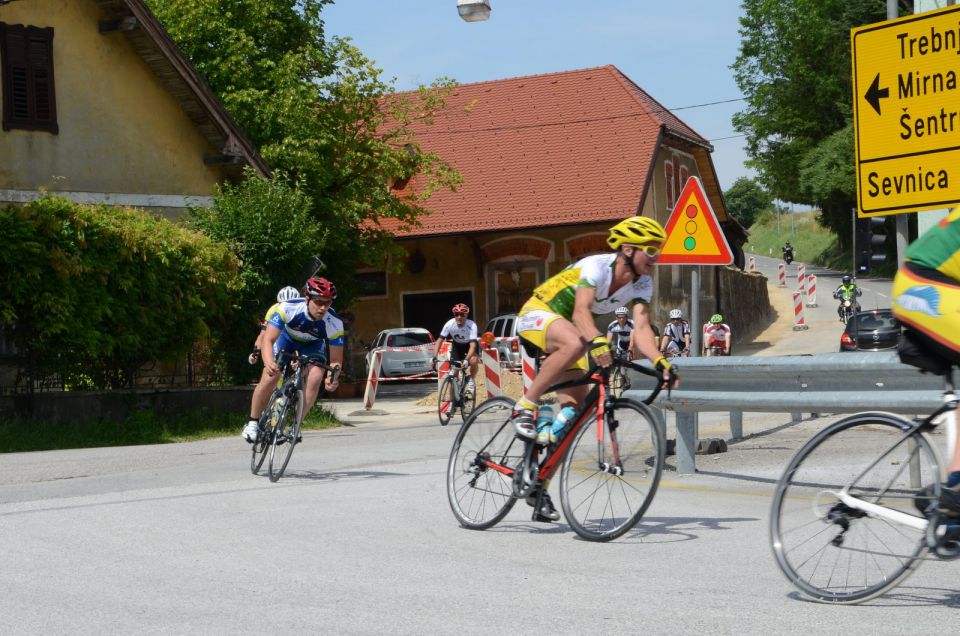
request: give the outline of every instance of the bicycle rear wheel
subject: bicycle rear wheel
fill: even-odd
[[[468,393],[462,388],[461,391],[462,400],[460,404],[460,409],[461,417],[465,422],[475,409],[476,403],[476,387],[472,392]]]
[[[788,579],[805,595],[822,602],[848,604],[869,600],[896,586],[918,566],[927,550],[924,539],[925,517],[921,512],[929,502],[940,499],[940,460],[926,437],[918,432],[907,435],[913,424],[888,413],[860,413],[844,419],[824,429],[804,445],[788,465],[775,490],[770,519],[770,539],[777,563]],[[855,508],[841,501],[839,494],[846,490],[847,495],[900,513],[896,519]]]
[[[561,502],[566,520],[582,538],[593,541],[608,541],[624,534],[638,522],[654,498],[663,468],[665,444],[663,434],[653,414],[644,404],[628,399],[614,400],[605,417],[601,440],[598,446],[595,416],[580,426],[563,461],[561,472]]]
[[[513,483],[512,469],[518,467],[523,457],[524,443],[517,439],[510,418],[514,403],[510,398],[496,397],[482,403],[467,419],[459,431],[452,448],[447,468],[447,494],[452,511],[462,526],[480,530],[491,527],[503,519],[517,501],[512,495]]]
[[[303,390],[298,390],[293,396],[287,400],[282,409],[271,445],[269,467],[269,477],[271,482],[276,482],[283,474],[292,455],[295,446],[298,442],[300,430],[300,422],[298,417],[299,405],[303,399]]]
[[[438,394],[438,417],[441,425],[446,426],[454,415],[456,408],[456,395],[454,383],[449,376],[442,381]]]

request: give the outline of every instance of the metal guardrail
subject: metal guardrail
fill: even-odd
[[[686,358],[676,360],[681,376],[680,388],[673,391],[669,400],[663,391],[653,404],[660,408],[677,412],[677,469],[679,473],[694,473],[699,412],[730,412],[732,438],[742,438],[742,412],[771,412],[792,413],[795,420],[800,420],[800,413],[851,413],[867,410],[879,410],[907,414],[929,413],[940,405],[944,385],[941,377],[922,373],[914,367],[902,364],[894,352],[852,352],[844,353],[767,357],[726,357]],[[644,386],[647,378],[636,373],[636,386]]]

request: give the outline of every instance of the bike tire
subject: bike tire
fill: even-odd
[[[462,425],[453,444],[447,468],[447,496],[452,511],[462,527],[483,530],[493,526],[505,517],[517,501],[513,496],[513,477],[490,467],[487,460],[503,467],[518,468],[522,460],[525,444],[517,438],[510,418],[515,401],[505,397],[495,397],[480,404]]]
[[[257,440],[252,444],[251,467],[252,474],[258,474],[270,450],[272,443],[272,436],[276,420],[273,416],[276,408],[276,402],[282,393],[276,389],[272,394],[263,413],[260,418],[259,423],[259,430]]]
[[[455,388],[452,378],[446,377],[442,382],[438,394],[438,417],[441,425],[446,426],[452,418],[456,410],[456,401]]]
[[[287,400],[280,415],[277,426],[272,439],[268,474],[271,482],[276,482],[282,477],[291,457],[299,435],[300,423],[297,415],[299,410],[298,404],[303,400],[303,390],[298,390],[293,397]]]
[[[941,464],[937,453],[923,434],[916,432],[904,437],[913,424],[893,414],[873,412],[853,415],[831,425],[810,439],[793,457],[775,488],[769,526],[772,551],[782,572],[801,593],[817,601],[836,604],[853,604],[870,600],[899,584],[920,564],[927,550],[924,530],[851,508],[839,501],[837,493],[846,488],[848,493],[909,515],[915,524],[924,524],[925,517],[921,510],[931,501],[939,500]]]
[[[625,390],[629,389],[629,380],[624,369],[618,365],[611,373],[609,384],[611,393],[615,398],[620,398]]]
[[[629,399],[614,400],[606,412],[601,443],[598,447],[595,416],[580,426],[562,463],[560,481],[562,510],[567,521],[577,534],[586,540],[603,542],[617,538],[635,526],[647,509],[655,496],[663,470],[665,447],[664,435],[654,415],[646,405]],[[603,468],[603,462],[620,465],[621,475]]]
[[[465,422],[470,415],[472,414],[476,407],[476,388],[475,386],[473,392],[468,394],[465,389],[466,383],[461,388],[461,394],[460,411],[462,420]]]

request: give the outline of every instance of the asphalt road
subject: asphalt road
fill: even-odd
[[[582,542],[565,523],[539,524],[529,521],[529,508],[520,502],[501,524],[483,533],[460,528],[449,509],[445,492],[445,466],[458,423],[440,428],[431,409],[414,404],[431,387],[423,384],[388,388],[376,400],[380,416],[362,413],[358,399],[334,404],[347,427],[305,434],[285,477],[276,484],[249,472],[249,447],[237,437],[184,444],[12,454],[0,458],[0,632],[57,634],[304,633],[359,634],[491,633],[542,630],[558,633],[612,633],[749,634],[838,632],[848,634],[933,633],[950,624],[960,603],[955,564],[931,560],[895,591],[862,607],[833,607],[803,601],[780,573],[770,552],[767,525],[773,485],[796,448],[833,418],[790,422],[787,415],[745,414],[745,439],[731,444],[729,453],[699,457],[697,475],[677,476],[670,457],[657,497],[638,527],[613,543]],[[783,316],[753,345],[759,355],[835,350],[841,328],[832,302],[820,301],[805,332],[792,332],[792,316]],[[700,418],[701,437],[729,437],[728,422],[713,413]],[[881,307],[890,282],[862,281]],[[776,306],[790,308],[787,290],[770,290]],[[834,273],[817,272],[823,289]]]

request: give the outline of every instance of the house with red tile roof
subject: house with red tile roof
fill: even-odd
[[[424,206],[431,212],[413,229],[392,228],[410,256],[399,274],[370,270],[360,272],[371,291],[352,305],[354,335],[369,341],[382,327],[423,326],[436,335],[455,303],[465,302],[481,330],[492,316],[516,311],[537,285],[582,256],[606,251],[607,229],[629,215],[650,216],[665,224],[688,177],[699,176],[724,232],[742,266],[745,229],[727,214],[711,157],[712,145],[613,66],[609,66],[460,85],[448,96],[446,109],[416,133],[420,147],[436,153],[462,173],[463,183],[456,190],[433,193]],[[690,266],[660,265],[653,312],[658,323],[672,306],[688,307]],[[702,275],[701,305],[710,310],[718,297],[719,276]],[[416,177],[398,187],[398,196],[415,192],[424,182]]]

